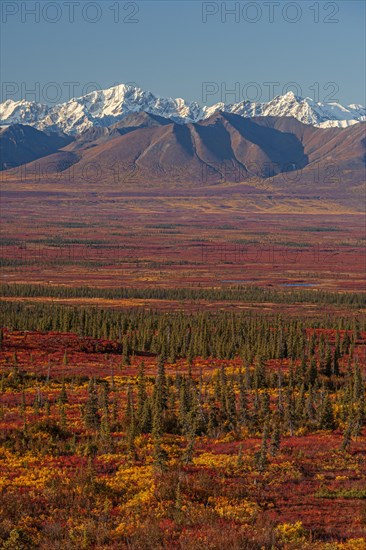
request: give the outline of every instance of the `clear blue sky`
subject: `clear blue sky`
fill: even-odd
[[[138,0],[138,14],[133,3],[115,0],[101,0],[97,2],[80,1],[74,7],[74,22],[70,22],[72,9],[62,0],[37,2],[42,7],[48,4],[46,12],[39,12],[39,21],[35,23],[35,16],[26,12],[19,2],[2,0],[1,79],[4,83],[1,97],[36,99],[24,89],[31,90],[38,81],[37,100],[52,103],[53,97],[64,100],[70,99],[70,86],[66,82],[75,82],[72,95],[81,96],[90,81],[103,88],[116,84],[132,82],[161,96],[182,97],[188,100],[211,104],[221,100],[232,101],[247,98],[265,101],[281,92],[288,82],[295,82],[301,94],[323,100],[336,99],[344,103],[365,103],[365,5],[363,1],[344,0],[333,2],[299,0],[295,2],[278,1],[266,6],[263,1],[251,2],[237,2],[240,10],[233,16],[221,10],[221,2]],[[205,81],[212,83],[207,99],[201,96]],[[35,8],[37,3],[29,0],[25,4],[28,10]],[[234,89],[236,81],[239,85],[234,94],[225,94],[225,90]],[[226,2],[226,9],[232,9],[236,2]],[[272,89],[265,82],[279,82]]]

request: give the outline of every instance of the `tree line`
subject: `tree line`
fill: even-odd
[[[111,341],[105,349],[108,352],[122,354],[127,363],[133,354],[137,355],[142,352],[152,353],[173,362],[178,358],[187,358],[190,362],[194,357],[228,359],[238,356],[251,363],[256,355],[268,359],[288,358],[293,360],[300,359],[305,355],[311,357],[317,345],[322,351],[322,363],[327,371],[336,370],[338,352],[332,350],[321,334],[319,343],[314,335],[308,339],[307,330],[317,328],[338,330],[338,343],[339,353],[350,348],[354,349],[359,332],[365,329],[365,319],[355,317],[327,316],[313,319],[309,318],[299,319],[245,312],[203,311],[190,313],[185,311],[167,313],[142,309],[100,308],[92,306],[82,307],[75,307],[44,303],[38,304],[19,302],[3,302],[1,326],[16,330],[29,330],[69,332],[98,339],[107,339]],[[346,331],[341,339],[339,331]]]
[[[197,287],[171,288],[156,287],[146,288],[130,288],[126,287],[106,288],[98,288],[86,286],[78,287],[30,284],[2,284],[0,288],[0,295],[6,297],[39,297],[72,298],[139,299],[154,299],[184,301],[194,301],[198,300],[221,301],[265,302],[280,303],[305,303],[346,306],[353,308],[360,308],[365,306],[365,293],[350,292],[343,293],[312,289],[277,289],[254,286],[243,286],[239,285],[217,288],[201,288]]]

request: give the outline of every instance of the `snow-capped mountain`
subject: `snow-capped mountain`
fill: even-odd
[[[345,107],[338,103],[322,103],[313,101],[311,98],[303,98],[295,96],[293,92],[289,92],[282,96],[278,96],[267,103],[253,103],[248,101],[230,105],[222,105],[222,110],[247,117],[260,116],[291,116],[305,124],[320,127],[346,127],[359,122],[366,120],[366,109],[360,105],[350,105]]]
[[[366,120],[366,109],[360,105],[343,106],[337,103],[325,103],[315,102],[309,98],[300,98],[290,92],[282,96],[278,96],[266,103],[245,101],[233,104],[218,103],[212,106],[201,106],[196,102],[189,103],[182,99],[161,98],[139,88],[122,84],[105,90],[96,91],[61,104],[50,106],[35,102],[7,100],[0,105],[0,126],[15,124],[26,124],[45,131],[61,131],[68,134],[78,134],[94,126],[109,126],[119,121],[129,114],[143,111],[155,115],[170,119],[178,123],[198,122],[209,117],[216,112],[221,111],[238,114],[244,117],[263,116],[291,116],[306,124],[321,127],[346,127]]]

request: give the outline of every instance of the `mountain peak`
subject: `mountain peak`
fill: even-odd
[[[299,97],[301,96],[296,96],[294,92],[292,91],[288,91],[287,93],[279,96],[277,96],[277,98],[281,98],[285,100],[295,100],[300,101],[304,98]]]

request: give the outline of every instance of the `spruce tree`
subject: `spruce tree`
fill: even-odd
[[[243,454],[242,445],[240,444],[239,446],[237,460],[237,468],[240,469],[242,468],[244,463],[243,458]]]
[[[236,407],[236,400],[232,380],[226,385],[225,398],[225,411],[228,423],[229,430],[235,430],[237,422]]]
[[[323,374],[329,378],[332,374],[332,369],[333,363],[332,354],[329,345],[327,345],[325,350],[325,354],[323,366]]]
[[[68,399],[65,382],[65,380],[63,377],[62,381],[62,385],[58,400],[59,400],[60,403],[64,404],[68,403]]]
[[[147,398],[146,382],[145,371],[145,365],[143,360],[140,365],[137,381],[137,421],[140,432],[142,429],[143,417],[144,413],[144,409]]]
[[[259,471],[263,471],[267,469],[268,463],[268,457],[267,453],[268,447],[268,425],[269,424],[265,423],[263,428],[261,448],[260,451],[255,454],[256,462]]]
[[[351,444],[352,438],[353,427],[352,420],[350,420],[347,424],[343,434],[343,438],[341,446],[341,450],[347,452],[349,452]]]
[[[365,388],[360,367],[357,361],[354,366],[353,383],[353,398],[354,400],[358,400],[362,397],[364,396]]]
[[[183,463],[187,465],[192,463],[193,458],[194,454],[195,440],[195,435],[193,431],[189,433],[188,439],[188,443],[186,448],[183,454]]]
[[[315,356],[312,356],[308,369],[307,374],[307,382],[308,386],[313,386],[316,384],[318,375],[317,364]]]
[[[86,427],[90,429],[96,429],[99,427],[100,421],[98,406],[98,397],[96,388],[94,380],[91,378],[89,382],[87,400],[84,409],[84,419]]]
[[[249,419],[248,403],[247,396],[245,388],[243,374],[240,368],[239,375],[239,391],[238,414],[238,421],[240,425],[245,425]]]
[[[148,397],[145,402],[142,413],[141,421],[140,422],[140,426],[141,432],[145,434],[151,432],[153,428],[153,406],[151,397]]]
[[[333,410],[330,398],[328,393],[326,392],[323,398],[320,408],[319,427],[322,429],[330,430],[334,429],[335,425]]]
[[[275,420],[272,426],[272,429],[270,443],[270,452],[272,456],[275,456],[278,452],[280,448],[281,438],[281,434],[280,425],[278,420]]]
[[[158,433],[153,436],[153,463],[156,470],[161,473],[167,469],[168,455],[162,445],[161,437]]]

